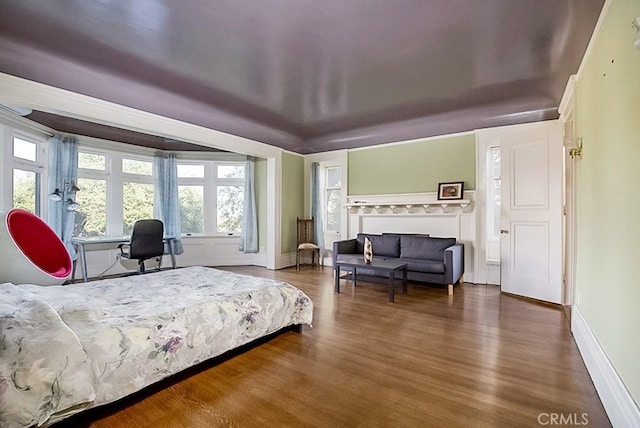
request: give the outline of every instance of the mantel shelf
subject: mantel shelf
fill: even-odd
[[[422,208],[425,212],[434,207],[441,208],[443,211],[449,207],[458,207],[463,210],[467,208],[471,204],[472,200],[435,200],[433,201],[411,202],[363,202],[349,203],[345,205],[352,214],[361,211],[366,213],[374,210],[377,212],[382,212],[388,209],[392,212],[397,212],[398,210],[405,209],[410,212],[416,208]]]

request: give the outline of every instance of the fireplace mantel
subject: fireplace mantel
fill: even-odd
[[[345,205],[348,210],[349,214],[397,214],[401,213],[420,214],[459,212],[470,212],[473,208],[473,192],[465,192],[465,199],[445,200],[438,200],[435,193],[382,195],[348,196],[348,203]]]

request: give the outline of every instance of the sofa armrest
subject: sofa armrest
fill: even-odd
[[[444,253],[445,259],[444,261],[445,265],[445,284],[454,284],[458,282],[464,273],[464,245],[460,243],[457,243],[447,248],[446,248]]]
[[[334,266],[337,259],[338,254],[356,254],[357,244],[357,239],[347,239],[349,240],[335,241],[333,244],[333,258]]]

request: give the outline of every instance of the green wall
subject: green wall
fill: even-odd
[[[388,194],[393,193],[416,193],[437,191],[438,182],[464,181],[464,190],[475,190],[476,163],[475,158],[475,136],[470,134],[432,139],[411,143],[391,145],[369,149],[350,151],[348,156],[348,195]]]
[[[258,243],[259,247],[266,251],[267,229],[267,160],[265,159],[257,158],[255,162],[254,178],[256,197],[256,206],[258,229]]]
[[[585,60],[576,91],[576,135],[583,138],[583,158],[577,161],[577,248],[576,303],[597,339],[636,402],[640,404],[640,371],[637,367],[640,353],[640,336],[637,331],[640,324],[640,274],[636,266],[640,252],[640,199],[637,194],[640,183],[640,51],[632,49],[632,41],[636,31],[630,27],[632,20],[640,14],[640,2],[636,0],[614,0],[609,8],[590,54]]]
[[[296,251],[296,218],[304,216],[304,157],[287,153],[282,153],[282,199],[281,216],[282,220],[281,227],[281,254],[288,254]]]

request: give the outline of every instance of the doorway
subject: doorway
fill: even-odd
[[[559,304],[564,300],[563,275],[563,250],[564,234],[562,210],[564,191],[562,140],[562,126],[557,120],[542,123],[514,126],[478,131],[478,159],[485,160],[478,163],[478,177],[479,231],[480,235],[476,263],[479,268],[479,283],[484,279],[487,284],[498,284],[504,292]]]

